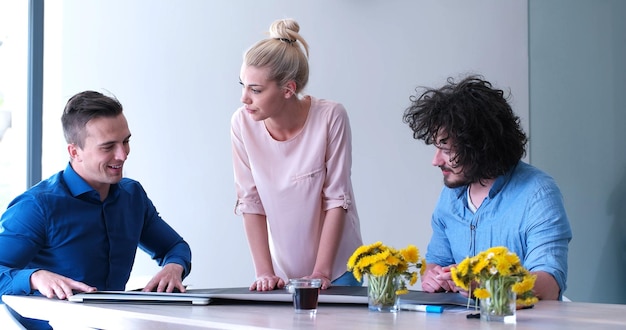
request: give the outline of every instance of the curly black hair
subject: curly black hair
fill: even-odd
[[[419,87],[415,91],[426,90],[419,96],[414,95],[410,96],[411,106],[404,111],[403,121],[411,127],[415,139],[423,140],[427,145],[439,143],[435,140],[440,132],[450,140],[454,155],[450,162],[463,167],[463,174],[469,182],[480,182],[485,179],[492,179],[505,173],[519,162],[526,152],[525,147],[528,139],[520,124],[520,118],[514,114],[502,90],[495,88],[481,76],[470,75],[457,84],[451,77],[446,80],[448,84],[438,89]]]

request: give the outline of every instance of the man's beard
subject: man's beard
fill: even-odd
[[[449,180],[450,175],[447,176],[449,177],[444,176],[443,181],[445,186],[449,188],[456,188],[467,185],[470,183],[462,174],[462,171],[456,172],[453,168],[445,167],[440,167],[442,171],[444,170],[452,173],[456,179],[455,181]]]

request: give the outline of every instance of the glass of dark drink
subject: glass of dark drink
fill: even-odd
[[[285,288],[293,295],[293,301],[295,312],[298,313],[315,314],[317,310],[319,292],[321,285],[321,279],[299,279],[290,279]]]

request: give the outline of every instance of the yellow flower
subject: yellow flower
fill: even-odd
[[[486,259],[479,259],[473,267],[472,270],[473,274],[477,275],[478,274],[482,272],[487,266],[489,263],[490,262]]]
[[[488,290],[481,288],[477,288],[474,292],[474,296],[477,298],[482,299],[488,298],[491,296]]]
[[[455,267],[460,273],[467,273],[469,268],[470,260],[472,259],[467,258],[465,259]]]
[[[366,256],[361,258],[360,258],[354,268],[359,269],[363,269],[367,268],[373,264],[372,260],[374,260],[375,259],[371,256]]]
[[[396,266],[401,264],[401,260],[397,257],[393,255],[391,255],[387,257],[386,262],[389,266],[390,265]]]
[[[487,254],[492,253],[495,255],[502,255],[508,253],[508,249],[506,247],[502,246],[497,246],[491,248],[486,251]]]
[[[408,268],[409,265],[405,263],[401,263],[396,266],[398,274],[399,273],[403,273],[407,272]]]
[[[462,279],[462,277],[464,273],[460,270],[458,266],[456,267],[452,267],[451,270],[451,276],[456,285],[460,287],[465,290],[469,290],[469,286],[465,283],[467,282]]]
[[[407,281],[411,286],[417,282],[418,276],[423,275],[425,268],[425,260],[420,258],[419,251],[415,245],[409,245],[404,249],[398,250],[392,247],[387,246],[379,241],[369,245],[364,245],[357,248],[347,262],[347,269],[352,272],[356,279],[361,281],[365,273],[375,276],[391,276],[399,278],[400,287],[396,290],[401,293],[407,293]]]
[[[537,299],[532,291],[534,286],[536,277],[528,272],[521,264],[519,257],[514,253],[509,251],[506,247],[500,246],[496,246],[481,252],[475,256],[466,258],[452,268],[451,273],[452,279],[456,285],[466,290],[471,289],[471,284],[475,282],[485,286],[487,282],[491,282],[491,287],[497,287],[503,289],[498,291],[505,292],[510,289],[517,294],[518,304],[526,305],[535,303]],[[473,291],[474,296],[479,299],[483,299],[494,293],[488,291],[484,286]]]
[[[389,269],[389,267],[386,263],[382,262],[378,262],[371,266],[370,270],[371,274],[375,276],[379,276],[386,275]]]
[[[407,248],[401,251],[404,259],[405,260],[409,263],[415,263],[418,261],[419,257],[419,253],[417,247],[413,245],[409,245]]]
[[[360,270],[358,269],[354,269],[353,272],[353,274],[356,280],[360,282],[362,281],[362,274]]]
[[[513,285],[512,288],[513,291],[520,294],[525,292],[530,291],[533,289],[535,283],[536,277],[535,275],[530,275],[524,277],[521,282],[518,282]]]
[[[497,271],[500,275],[501,276],[508,276],[510,273],[509,268],[510,270],[511,265],[504,256],[499,256],[496,261],[497,262],[496,267]]]
[[[400,289],[396,291],[396,294],[399,295],[406,294],[408,293],[408,289]]]
[[[409,285],[414,285],[417,281],[418,277],[417,273],[413,272],[411,273],[411,277],[409,281]]]
[[[391,253],[390,250],[384,250],[370,257],[372,257],[375,261],[373,262],[376,262],[383,261],[387,259]]]
[[[507,260],[508,264],[513,265],[518,265],[520,262],[519,257],[514,253],[508,253],[504,255]]]
[[[535,297],[528,297],[530,298],[522,299],[518,299],[516,300],[516,304],[522,306],[529,306],[534,304],[538,302],[538,299]]]
[[[360,258],[362,254],[368,251],[369,247],[367,246],[362,246],[358,248],[349,259],[347,265],[348,268],[351,269],[355,266],[357,262]]]

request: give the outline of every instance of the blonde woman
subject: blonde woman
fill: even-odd
[[[237,197],[235,212],[243,215],[244,227],[253,260],[256,277],[249,290],[266,291],[284,287],[287,279],[305,277],[322,279],[322,289],[335,285],[361,285],[346,268],[347,259],[362,243],[358,214],[355,205],[351,180],[351,130],[345,108],[339,103],[300,94],[308,82],[308,45],[299,33],[299,25],[294,19],[281,19],[271,24],[268,38],[258,42],[246,51],[240,74],[243,105],[232,116],[231,133],[235,182]]]

